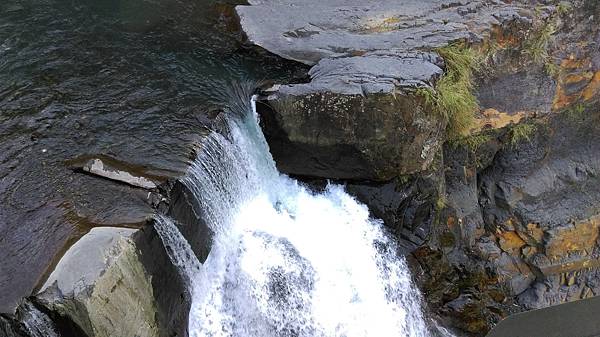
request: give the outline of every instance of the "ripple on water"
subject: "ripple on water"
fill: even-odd
[[[69,169],[66,161],[88,155],[103,155],[168,175],[177,175],[185,170],[192,156],[192,144],[198,140],[204,125],[210,121],[207,112],[212,107],[211,100],[221,83],[242,78],[288,78],[301,69],[239,49],[229,1],[161,0],[0,0],[0,206],[0,251],[4,252],[0,275],[0,312],[9,310],[20,296],[29,294],[36,284],[42,282],[49,264],[89,227],[98,224],[120,224],[138,220],[151,211],[132,188],[77,173]]]

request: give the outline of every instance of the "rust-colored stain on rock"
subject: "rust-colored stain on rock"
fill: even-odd
[[[588,101],[600,93],[600,72],[593,69],[591,60],[587,58],[581,59],[576,59],[572,54],[570,57],[562,60],[560,66],[561,74],[558,78],[556,94],[553,103],[553,110],[559,110],[567,107],[580,100]],[[566,90],[569,85],[577,85],[583,87],[580,91],[573,93]]]
[[[474,127],[469,131],[473,134],[485,130],[493,129],[497,129],[505,127],[511,124],[517,124],[523,119],[533,114],[530,112],[522,111],[511,114],[505,112],[501,112],[493,108],[489,108],[481,112],[480,116],[475,119]]]
[[[596,216],[587,221],[581,222],[571,227],[560,228],[553,231],[549,232],[550,235],[546,245],[546,253],[549,258],[556,259],[566,257],[570,254],[578,252],[578,253],[591,252],[595,245],[599,234],[598,229],[600,225],[600,216]]]
[[[502,250],[508,253],[513,254],[517,254],[522,247],[526,245],[525,241],[514,231],[509,231],[507,232],[501,232],[498,234],[499,240],[499,244]]]

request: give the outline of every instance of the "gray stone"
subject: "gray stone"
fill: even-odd
[[[136,230],[116,228],[94,228],[67,251],[42,288],[42,294],[39,295],[50,309],[70,318],[74,322],[90,337],[129,336],[149,337],[160,336],[157,318],[158,309],[153,291],[152,282],[138,256],[137,248],[131,237]]]
[[[157,187],[156,183],[145,177],[141,176],[137,176],[129,172],[116,169],[110,166],[105,164],[101,159],[96,158],[89,161],[83,166],[83,170],[92,174],[94,174],[105,178],[123,182],[130,185],[140,187],[147,189],[152,189]]]
[[[309,71],[311,82],[306,84],[286,85],[280,86],[278,91],[282,95],[286,96],[290,95],[297,96],[327,92],[346,95],[366,95],[378,93],[387,93],[394,94],[398,91],[405,91],[409,88],[432,87],[434,82],[443,74],[442,68],[443,60],[435,54],[429,53],[392,53],[374,52],[362,56],[327,59],[323,59]]]
[[[431,53],[393,53],[375,52],[364,56],[321,60],[309,73],[312,79],[310,83],[278,86],[276,91],[270,89],[266,102],[273,110],[258,105],[263,118],[263,128],[280,169],[287,173],[326,178],[388,180],[400,174],[409,174],[426,170],[434,158],[444,137],[445,120],[440,116],[427,110],[421,97],[410,94],[417,88],[431,87],[442,74],[443,59]]]
[[[500,24],[502,18],[511,20],[521,17],[519,7],[498,1],[487,1],[475,0],[458,2],[453,0],[405,0],[401,1],[385,0],[342,0],[328,1],[310,0],[301,2],[296,0],[264,0],[262,1],[250,1],[251,6],[240,6],[236,8],[244,31],[251,42],[282,57],[312,65],[325,58],[345,57],[359,55],[372,51],[385,50],[407,51],[439,47],[461,39],[478,39],[483,31],[490,28],[492,24]],[[498,16],[500,9],[504,14]]]

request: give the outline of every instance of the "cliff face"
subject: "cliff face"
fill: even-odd
[[[277,85],[264,91],[263,127],[280,170],[313,181],[324,178],[345,182],[349,191],[369,206],[374,216],[381,217],[400,239],[430,308],[442,320],[468,334],[483,335],[501,319],[513,313],[598,295],[600,191],[598,187],[600,115],[600,7],[596,1],[436,1],[318,2],[300,6],[291,0],[262,0],[236,8],[248,41],[283,57],[312,65],[310,83]]]

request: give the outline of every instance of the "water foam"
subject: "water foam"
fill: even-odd
[[[394,242],[385,232],[381,221],[370,218],[368,209],[345,192],[342,186],[330,185],[321,193],[313,192],[294,180],[278,173],[257,121],[254,102],[243,107],[243,111],[236,110],[223,119],[222,133],[212,132],[204,142],[202,150],[184,182],[196,197],[205,218],[214,233],[213,245],[209,256],[193,282],[193,295],[189,331],[192,337],[374,337],[399,336],[422,337],[439,335],[440,331],[428,324],[421,309],[420,295],[413,285],[404,259],[398,255]]]

